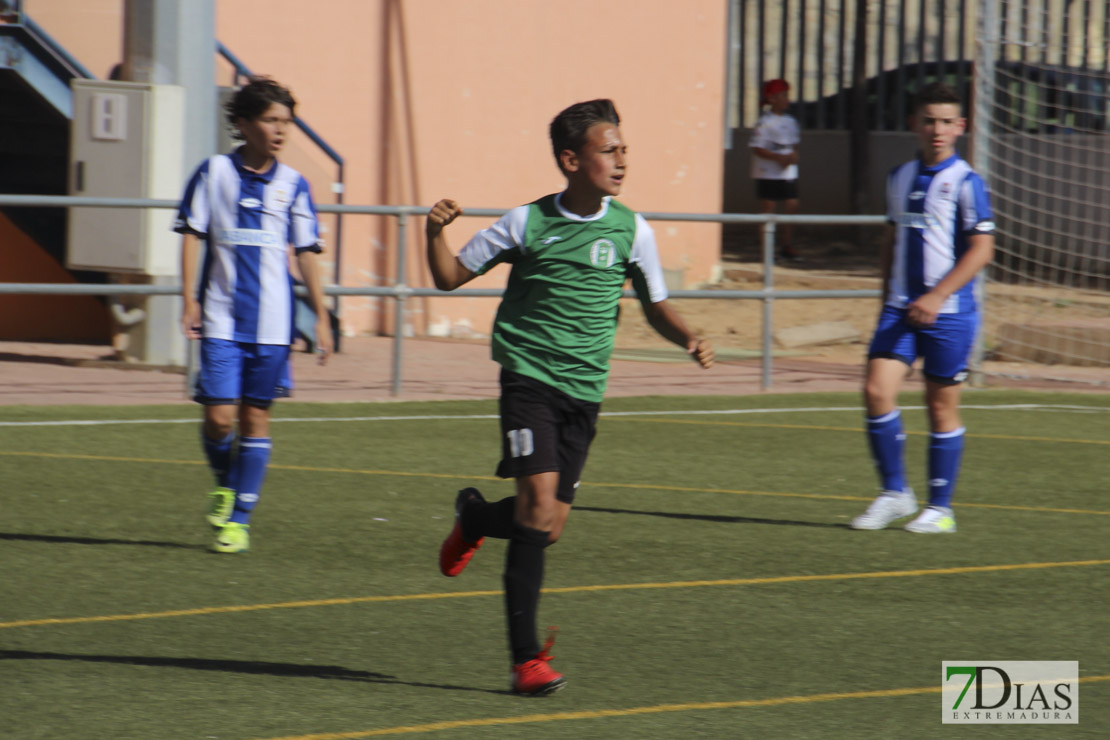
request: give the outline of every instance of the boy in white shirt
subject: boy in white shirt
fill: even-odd
[[[775,79],[764,83],[760,106],[769,106],[769,110],[762,113],[756,125],[749,145],[752,152],[752,171],[761,213],[774,213],[778,202],[783,203],[785,213],[791,215],[798,212],[798,146],[800,142],[800,126],[794,117],[786,113],[789,103],[789,85],[784,79]],[[792,261],[801,261],[800,255],[792,246],[792,225],[784,224],[781,229],[780,256]]]

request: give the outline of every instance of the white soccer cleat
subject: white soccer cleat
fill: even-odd
[[[952,509],[947,507],[929,506],[916,518],[904,527],[906,531],[916,533],[953,533],[957,531]]]
[[[903,492],[889,491],[884,491],[871,503],[866,512],[852,520],[851,527],[858,530],[878,530],[886,527],[895,520],[911,515],[917,511],[917,504],[912,488]]]

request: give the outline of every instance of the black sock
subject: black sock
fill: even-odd
[[[536,634],[536,620],[544,569],[545,549],[548,543],[548,533],[514,523],[512,535],[507,550],[506,565],[503,577],[510,647],[514,665],[534,659],[540,650]]]
[[[515,503],[515,495],[495,502],[485,503],[477,503],[464,507],[462,521],[463,538],[469,542],[474,542],[481,537],[488,536],[500,539],[510,539],[513,535],[513,515]]]

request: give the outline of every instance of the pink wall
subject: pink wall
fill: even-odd
[[[608,96],[617,102],[630,155],[630,173],[621,200],[637,210],[715,213],[721,210],[726,0],[564,0],[556,4],[542,0],[331,0],[312,4],[297,0],[223,0],[217,3],[217,37],[256,72],[268,74],[292,87],[300,113],[347,161],[346,203],[429,205],[440,197],[452,197],[467,207],[508,208],[562,188],[562,180],[551,155],[546,128],[555,113],[575,101]],[[27,12],[96,74],[104,75],[122,55],[122,0],[24,0]],[[394,219],[346,216],[343,221],[343,283],[348,286],[381,284],[394,268],[396,232]],[[688,288],[710,281],[721,258],[719,225],[654,222],[664,266]],[[480,333],[488,331],[495,299],[433,299],[408,301],[406,321],[418,335],[427,327],[471,326]],[[294,146],[285,159],[310,177],[318,203],[334,203],[330,187],[335,168],[306,141]],[[387,301],[351,297],[343,302],[344,325],[353,334],[392,328]],[[408,249],[409,285],[430,285],[423,263],[422,219],[412,219]],[[490,219],[462,219],[448,232],[455,248]],[[508,274],[505,267],[472,283],[473,287],[500,287]],[[217,82],[227,84],[231,73],[220,63]]]

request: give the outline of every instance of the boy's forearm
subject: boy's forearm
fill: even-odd
[[[426,239],[426,256],[436,289],[450,291],[474,278],[476,274],[465,267],[449,249],[444,232],[445,227],[464,212],[458,203],[450,199],[442,199],[431,207],[425,229]]]
[[[654,330],[667,340],[681,347],[686,348],[689,342],[698,339],[697,335],[690,330],[681,317],[666,300],[644,305],[645,316]]]
[[[196,297],[194,290],[199,250],[199,241],[194,234],[184,234],[182,238],[181,259],[182,293],[183,298],[187,301]]]
[[[881,305],[885,305],[887,300],[893,261],[893,256],[895,237],[895,227],[889,227],[888,232],[885,237],[880,248],[879,267],[880,277],[881,281],[880,286],[880,297]]]
[[[781,163],[782,156],[774,153],[769,150],[758,147],[751,148],[751,150],[758,158]]]
[[[442,228],[436,229],[428,228],[427,233],[427,259],[435,286],[441,290],[450,290],[454,288],[451,279],[454,269],[456,258],[451,252]]]
[[[298,267],[312,303],[312,307],[318,318],[326,315],[327,309],[324,303],[325,299],[316,252],[305,251],[298,254],[297,259]]]

